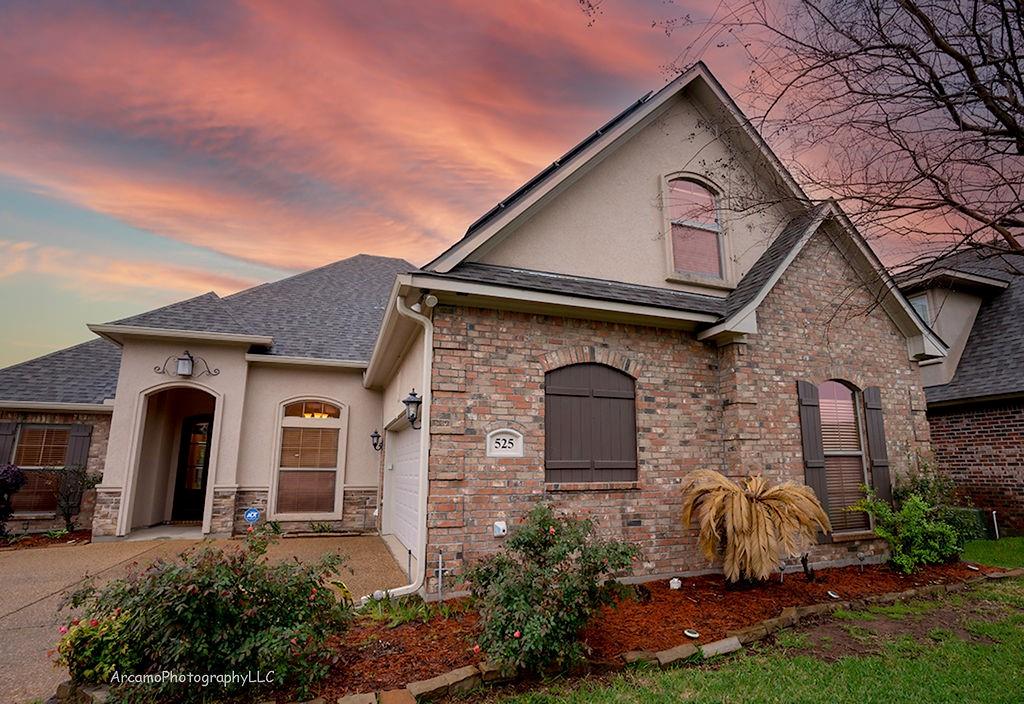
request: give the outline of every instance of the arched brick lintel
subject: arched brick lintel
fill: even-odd
[[[589,345],[563,348],[547,353],[540,358],[541,367],[545,373],[568,365],[584,363],[598,363],[617,369],[636,379],[640,376],[641,366],[634,358],[605,347]]]

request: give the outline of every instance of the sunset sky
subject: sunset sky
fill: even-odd
[[[426,2],[283,2],[272,0],[152,3],[7,0],[0,5],[0,292],[4,338],[0,367],[90,338],[85,323],[103,322],[210,290],[223,294],[362,252],[401,257],[420,265],[461,235],[471,221],[633,100],[667,81],[690,28],[667,35],[653,21],[700,14],[701,2],[607,0],[592,23],[573,0],[488,3],[469,0]],[[747,71],[735,48],[713,49],[703,58],[731,91]]]

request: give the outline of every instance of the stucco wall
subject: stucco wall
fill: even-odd
[[[393,420],[405,413],[405,407],[402,401],[414,387],[419,395],[423,395],[424,384],[423,371],[423,329],[417,326],[416,332],[405,349],[394,375],[383,390],[383,398],[381,431],[383,434],[383,428]]]
[[[941,360],[921,365],[923,386],[928,386],[948,383],[953,377],[969,336],[982,301],[981,297],[966,292],[935,288],[926,291],[931,325],[936,333],[949,345],[948,355]]]
[[[338,479],[347,487],[376,487],[379,458],[370,443],[369,434],[380,425],[381,399],[379,393],[363,388],[361,370],[311,367],[302,368],[285,365],[254,365],[249,372],[239,461],[238,482],[243,490],[268,489],[279,460],[274,453],[279,432],[281,407],[285,401],[303,398],[332,399],[349,407],[346,433],[344,472]]]
[[[716,292],[665,281],[669,266],[662,204],[662,177],[684,171],[704,176],[725,193],[719,204],[733,283],[751,267],[787,218],[777,191],[769,190],[770,180],[756,178],[751,150],[736,148],[721,124],[712,124],[686,93],[676,98],[662,114],[541,209],[505,240],[471,259],[476,261],[707,293]]]
[[[432,561],[439,550],[455,572],[501,545],[492,535],[492,522],[503,519],[513,525],[534,504],[542,499],[575,513],[594,517],[604,534],[641,543],[645,555],[637,572],[650,576],[712,569],[696,547],[693,528],[680,526],[679,485],[688,472],[702,467],[736,476],[761,471],[777,480],[804,480],[795,380],[842,378],[861,386],[876,385],[882,389],[889,455],[896,468],[908,453],[927,449],[927,428],[918,368],[908,360],[906,342],[885,314],[857,284],[852,270],[823,234],[809,244],[764,303],[758,315],[760,332],[745,344],[720,348],[697,341],[687,332],[480,309],[440,307],[435,314],[431,473],[428,520],[428,553]],[[565,491],[543,483],[544,371],[577,361],[598,361],[627,371],[636,378],[639,482]],[[525,456],[514,460],[485,457],[485,434],[499,427],[512,427],[524,433]],[[814,557],[821,562],[849,558],[852,552],[879,553],[883,548],[879,541],[853,541],[814,547]]]

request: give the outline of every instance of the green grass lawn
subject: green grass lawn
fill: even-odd
[[[975,590],[945,597],[938,609],[922,609],[922,613],[969,607],[958,637],[951,629],[936,628],[916,638],[900,633],[876,640],[877,651],[867,655],[849,656],[830,662],[797,651],[806,650],[812,630],[782,633],[773,645],[760,645],[715,664],[660,671],[653,669],[632,670],[608,680],[563,684],[501,700],[507,704],[597,704],[621,702],[641,704],[757,702],[801,703],[806,702],[906,703],[933,702],[1023,702],[1024,694],[1024,579],[1013,579],[983,585]],[[863,638],[871,638],[870,629],[847,623],[845,627],[863,630]]]
[[[1009,568],[1024,567],[1024,537],[1017,537],[998,540],[983,540],[968,542],[962,560],[969,562],[976,562],[980,564]]]

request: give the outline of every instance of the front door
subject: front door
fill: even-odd
[[[205,499],[205,492],[209,463],[209,442],[213,420],[211,415],[200,415],[186,418],[183,424],[172,512],[172,521],[202,521]]]

